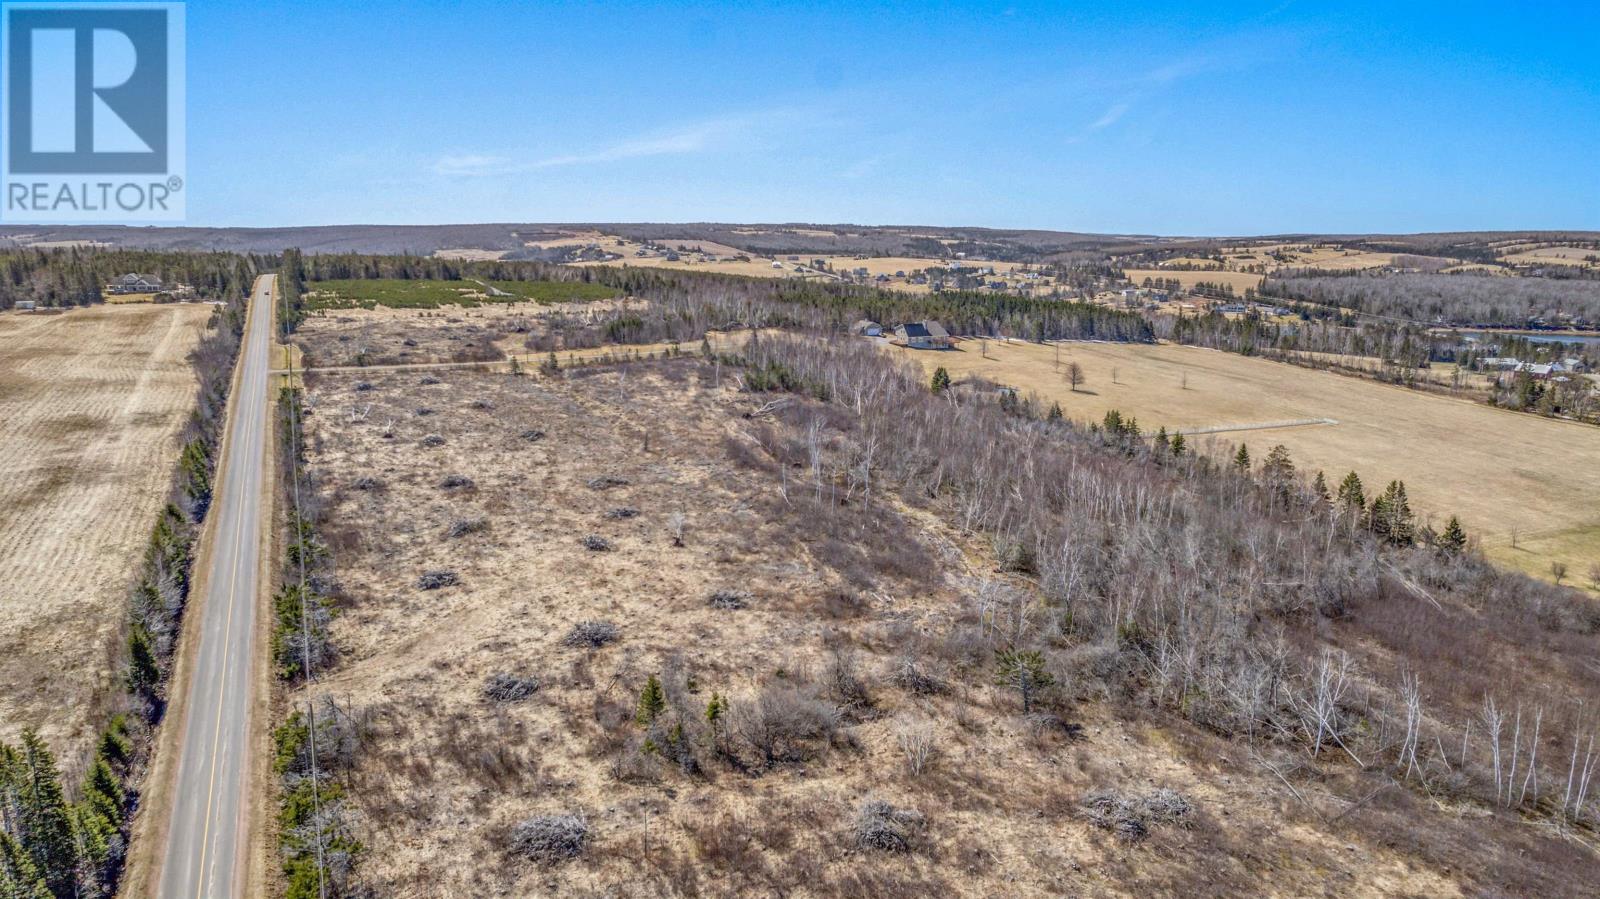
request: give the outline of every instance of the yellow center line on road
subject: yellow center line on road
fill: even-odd
[[[216,710],[216,723],[214,728],[213,743],[209,762],[211,767],[202,839],[202,852],[196,880],[196,899],[203,899],[206,882],[206,866],[218,757],[227,668],[231,649],[231,627],[235,603],[235,597],[243,530],[243,518],[238,518],[236,522],[228,595],[228,610],[223,638],[223,653]],[[241,406],[250,405],[249,399],[241,397]],[[241,378],[240,389],[242,393],[248,391]],[[230,471],[230,487],[234,486],[235,479]],[[236,448],[230,444],[229,450]]]

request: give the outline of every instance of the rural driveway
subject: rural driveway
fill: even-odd
[[[274,276],[263,275],[254,284],[238,377],[229,405],[224,454],[210,513],[214,528],[212,550],[202,561],[198,580],[206,586],[199,618],[199,646],[180,710],[184,724],[165,855],[161,867],[159,895],[171,899],[204,899],[242,895],[243,852],[247,838],[248,781],[253,663],[262,543],[261,502],[264,492],[268,349]]]

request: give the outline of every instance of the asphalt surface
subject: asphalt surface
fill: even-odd
[[[274,276],[260,276],[254,285],[240,361],[241,373],[229,402],[225,459],[218,474],[210,516],[215,528],[210,552],[199,561],[204,571],[205,594],[198,621],[188,625],[201,627],[200,644],[181,711],[186,715],[167,845],[160,876],[159,895],[165,899],[205,899],[243,895],[243,873],[248,826],[246,801],[252,691],[251,684],[262,545],[261,505],[266,468],[264,455],[268,421],[267,377]]]

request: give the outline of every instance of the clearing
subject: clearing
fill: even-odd
[[[1246,290],[1258,288],[1264,279],[1263,275],[1239,272],[1217,271],[1197,271],[1154,269],[1126,269],[1125,274],[1132,284],[1141,287],[1147,278],[1153,281],[1168,280],[1177,280],[1186,291],[1198,284],[1224,285],[1231,286],[1234,292],[1242,298]]]
[[[0,611],[0,737],[11,742],[23,726],[36,726],[55,747],[85,747],[94,739],[104,698],[116,689],[128,590],[177,460],[179,431],[194,404],[197,381],[187,357],[202,335],[214,307],[204,304],[99,306],[55,315],[0,314],[0,460],[0,557],[7,561]]]
[[[1247,891],[1267,878],[1295,895],[1329,884],[1447,896],[1448,877],[1379,843],[1321,833],[1278,801],[1266,776],[1239,766],[1218,767],[1187,737],[1085,708],[1081,732],[1053,717],[1021,718],[1005,690],[954,680],[982,614],[961,597],[999,589],[988,548],[886,489],[868,500],[816,501],[806,441],[821,454],[842,453],[854,427],[849,414],[796,397],[736,392],[734,372],[683,359],[648,364],[570,369],[553,378],[470,371],[309,374],[308,461],[323,507],[341,610],[331,624],[340,659],[315,688],[339,702],[366,735],[344,779],[362,845],[359,879],[378,895],[1131,895]],[[1131,864],[1126,844],[1086,823],[1077,805],[1096,786],[1143,790],[1170,784],[1228,821],[1203,811],[1196,829],[1155,828],[1151,863]],[[714,693],[735,703],[718,736],[727,753],[678,754],[674,729],[645,744],[634,703],[651,674],[660,674],[671,712],[693,729]],[[533,815],[581,814],[591,839],[581,858],[547,867],[517,861],[507,850],[515,824]],[[869,797],[915,810],[928,825],[904,854],[852,847],[849,821]],[[587,620],[616,625],[615,641],[573,646],[568,629]],[[937,749],[924,771],[910,771],[906,753],[921,740]],[[774,759],[750,756],[748,744],[778,733]],[[414,339],[425,344],[439,320],[415,320]],[[486,692],[521,683],[517,700]],[[451,572],[430,590],[423,573]],[[928,679],[907,675],[909,658]]]
[[[1285,444],[1299,468],[1325,471],[1331,484],[1355,469],[1371,494],[1393,478],[1405,481],[1415,510],[1441,527],[1450,514],[1458,514],[1469,531],[1481,537],[1490,558],[1549,579],[1551,562],[1566,562],[1569,583],[1586,583],[1588,566],[1600,558],[1600,433],[1595,427],[1495,409],[1466,399],[1453,399],[1348,376],[1212,350],[1174,345],[1061,343],[1058,371],[1055,346],[1020,342],[963,340],[950,352],[892,349],[920,363],[929,372],[944,365],[955,379],[976,375],[1061,404],[1068,418],[1097,421],[1110,409],[1137,417],[1143,430],[1212,428],[1328,418],[1338,424],[1228,433],[1213,439],[1226,444],[1246,442],[1259,460],[1273,444]],[[1086,383],[1073,392],[1060,373],[1074,361],[1085,371]]]
[[[436,308],[442,306],[469,308],[491,303],[549,303],[599,300],[618,296],[620,292],[613,288],[586,282],[483,282],[466,280],[452,281],[419,279],[415,280],[329,280],[312,283],[306,297],[307,311],[355,309],[370,309],[380,306],[395,308]]]

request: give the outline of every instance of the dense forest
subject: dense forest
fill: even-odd
[[[153,275],[168,283],[190,285],[201,298],[218,299],[242,295],[267,262],[261,257],[219,253],[163,252],[74,248],[41,250],[34,249],[0,252],[0,309],[12,308],[19,301],[34,301],[41,307],[63,307],[87,305],[103,300],[103,287],[119,276],[130,273]]]
[[[1372,315],[1429,323],[1510,327],[1588,325],[1600,324],[1600,280],[1580,280],[1464,274],[1428,274],[1422,273],[1372,274],[1356,272],[1345,274],[1321,273],[1287,273],[1268,278],[1258,291],[1261,296],[1333,306]]]

